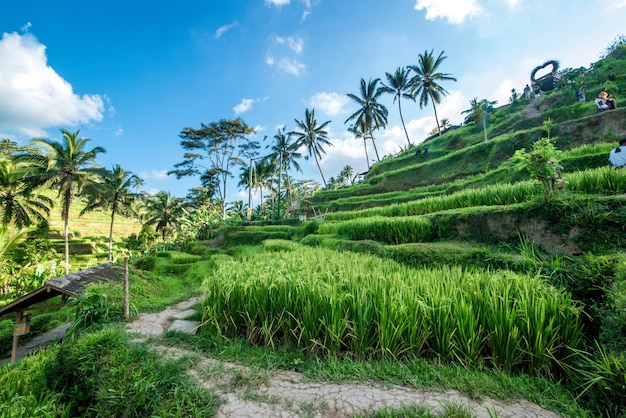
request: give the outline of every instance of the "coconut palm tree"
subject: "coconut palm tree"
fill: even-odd
[[[333,146],[328,137],[328,133],[325,129],[330,122],[329,120],[318,126],[315,116],[314,109],[309,110],[308,107],[305,111],[305,119],[301,121],[294,119],[300,131],[293,131],[288,134],[296,136],[296,148],[305,147],[308,154],[304,159],[307,159],[313,156],[321,175],[324,185],[326,185],[326,181],[322,172],[319,161],[323,153],[325,154],[324,146]]]
[[[364,127],[364,132],[372,141],[378,162],[380,160],[373,134],[373,130],[385,127],[387,123],[388,109],[383,105],[378,103],[378,99],[384,92],[383,88],[378,87],[379,77],[366,83],[364,79],[361,79],[360,90],[360,97],[350,93],[346,95],[356,102],[360,107],[357,111],[348,118],[344,123],[354,119],[356,125],[362,121]]]
[[[65,273],[69,274],[69,217],[70,207],[74,197],[81,195],[85,186],[103,172],[96,162],[96,155],[106,152],[103,147],[96,147],[90,150],[86,148],[90,138],[78,138],[79,130],[72,133],[61,129],[62,137],[61,141],[37,138],[31,141],[31,145],[36,148],[17,157],[19,161],[26,161],[32,168],[25,180],[31,185],[50,184],[53,189],[57,189],[62,202],[62,215],[64,223],[65,258]]]
[[[399,113],[408,144],[409,148],[411,145],[410,139],[405,124],[401,108],[401,99],[403,98],[415,101],[415,97],[409,93],[411,86],[409,82],[409,69],[402,67],[398,67],[394,74],[386,73],[387,85],[383,83],[382,91],[394,95],[394,104],[397,100]]]
[[[411,87],[410,94],[416,98],[419,96],[420,109],[427,105],[429,101],[432,102],[433,109],[439,134],[441,136],[441,131],[435,105],[440,103],[442,96],[447,95],[447,91],[438,83],[445,81],[456,81],[456,79],[449,74],[438,72],[438,68],[447,57],[443,56],[444,52],[443,50],[435,60],[433,54],[433,49],[430,52],[426,51],[418,56],[418,65],[414,65],[407,67],[416,74],[410,80]]]
[[[182,199],[175,197],[169,192],[160,191],[156,195],[152,196],[145,201],[145,208],[148,218],[144,225],[156,225],[155,231],[160,233],[164,244],[166,235],[173,230],[178,216],[182,213]]]
[[[24,179],[28,172],[26,166],[16,164],[9,160],[0,160],[0,209],[2,212],[2,224],[7,225],[12,224],[19,228],[31,226],[33,217],[40,222],[46,220],[54,201],[50,198],[30,190]]]
[[[80,214],[81,215],[89,211],[98,210],[110,210],[111,214],[110,221],[108,259],[111,263],[112,257],[113,228],[116,213],[123,216],[138,216],[135,210],[135,203],[143,198],[143,194],[131,191],[138,188],[143,184],[143,180],[131,172],[125,171],[120,165],[116,164],[111,171],[105,170],[102,174],[100,181],[96,183],[92,183],[93,191],[88,194],[88,201],[85,207]]]
[[[482,127],[484,136],[484,141],[487,141],[487,119],[494,108],[493,106],[498,102],[496,101],[489,101],[486,99],[479,101],[475,98],[470,101],[471,108],[461,112],[463,114],[469,114],[465,122],[473,121],[477,126],[481,123]]]
[[[367,136],[365,132],[365,122],[362,120],[353,125],[346,130],[353,134],[357,139],[362,138],[364,142],[364,146],[366,159],[368,170],[370,169],[370,162],[367,149]]]
[[[274,137],[275,142],[271,145],[271,150],[273,154],[279,157],[279,186],[282,182],[282,175],[284,170],[287,187],[287,195],[291,205],[293,205],[290,190],[291,178],[290,180],[289,171],[292,167],[302,173],[302,169],[297,160],[303,157],[298,151],[297,143],[291,142],[290,139],[290,135],[286,132],[286,128],[283,126],[277,130],[277,133]]]

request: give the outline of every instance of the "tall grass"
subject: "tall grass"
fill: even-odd
[[[564,175],[564,179],[569,183],[567,188],[572,191],[591,194],[611,194],[626,193],[626,170],[607,166],[583,171],[568,173]]]
[[[399,244],[415,242],[431,241],[431,221],[418,216],[406,217],[388,218],[379,216],[336,223],[323,223],[319,228],[318,233],[323,235],[332,234],[336,234],[347,237],[352,240],[371,240],[384,242],[390,244]]]
[[[310,352],[362,358],[403,358],[420,356],[448,361],[456,360],[466,365],[484,364],[500,369],[525,371],[535,375],[553,374],[558,368],[556,360],[567,358],[570,350],[578,347],[581,340],[581,327],[578,319],[579,309],[568,295],[550,286],[540,277],[448,267],[416,270],[366,255],[341,253],[317,248],[294,247],[291,251],[274,252],[271,256],[260,254],[241,260],[222,261],[205,281],[203,287],[207,297],[203,310],[205,323],[227,336],[244,335],[250,342],[269,346],[294,345]]]
[[[397,205],[372,208],[358,211],[331,213],[326,215],[325,220],[335,221],[377,216],[384,216],[388,217],[421,215],[445,210],[479,206],[507,205],[529,201],[541,195],[541,191],[533,182],[527,181],[513,184],[504,184],[492,185],[477,189],[468,189],[444,196],[435,196]]]

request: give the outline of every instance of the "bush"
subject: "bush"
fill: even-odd
[[[155,268],[157,264],[157,258],[154,256],[146,256],[141,258],[140,258],[133,261],[133,266],[138,269],[148,271],[153,271]]]

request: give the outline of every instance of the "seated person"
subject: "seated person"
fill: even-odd
[[[415,157],[420,157],[422,152],[421,149],[418,148],[416,152],[415,153]]]
[[[428,146],[425,146],[424,149],[424,156],[427,156],[429,152]]]
[[[614,98],[612,94],[609,94],[608,97],[605,102],[608,107],[608,110],[612,110],[616,109],[616,103]]]
[[[611,151],[609,155],[609,161],[612,166],[617,167],[622,167],[626,166],[626,138],[624,138],[619,141],[619,146]]]
[[[598,95],[595,100],[596,110],[597,113],[600,113],[608,109],[608,106],[604,101],[601,94],[598,94]]]

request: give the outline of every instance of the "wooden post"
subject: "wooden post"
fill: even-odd
[[[13,337],[12,344],[11,363],[15,363],[17,359],[17,355],[19,340],[19,335],[14,334]],[[16,314],[15,324],[18,324],[22,322],[23,315],[23,311],[17,311]]]
[[[128,257],[125,257],[124,260],[124,315],[126,320],[130,319],[129,300],[129,276]]]

